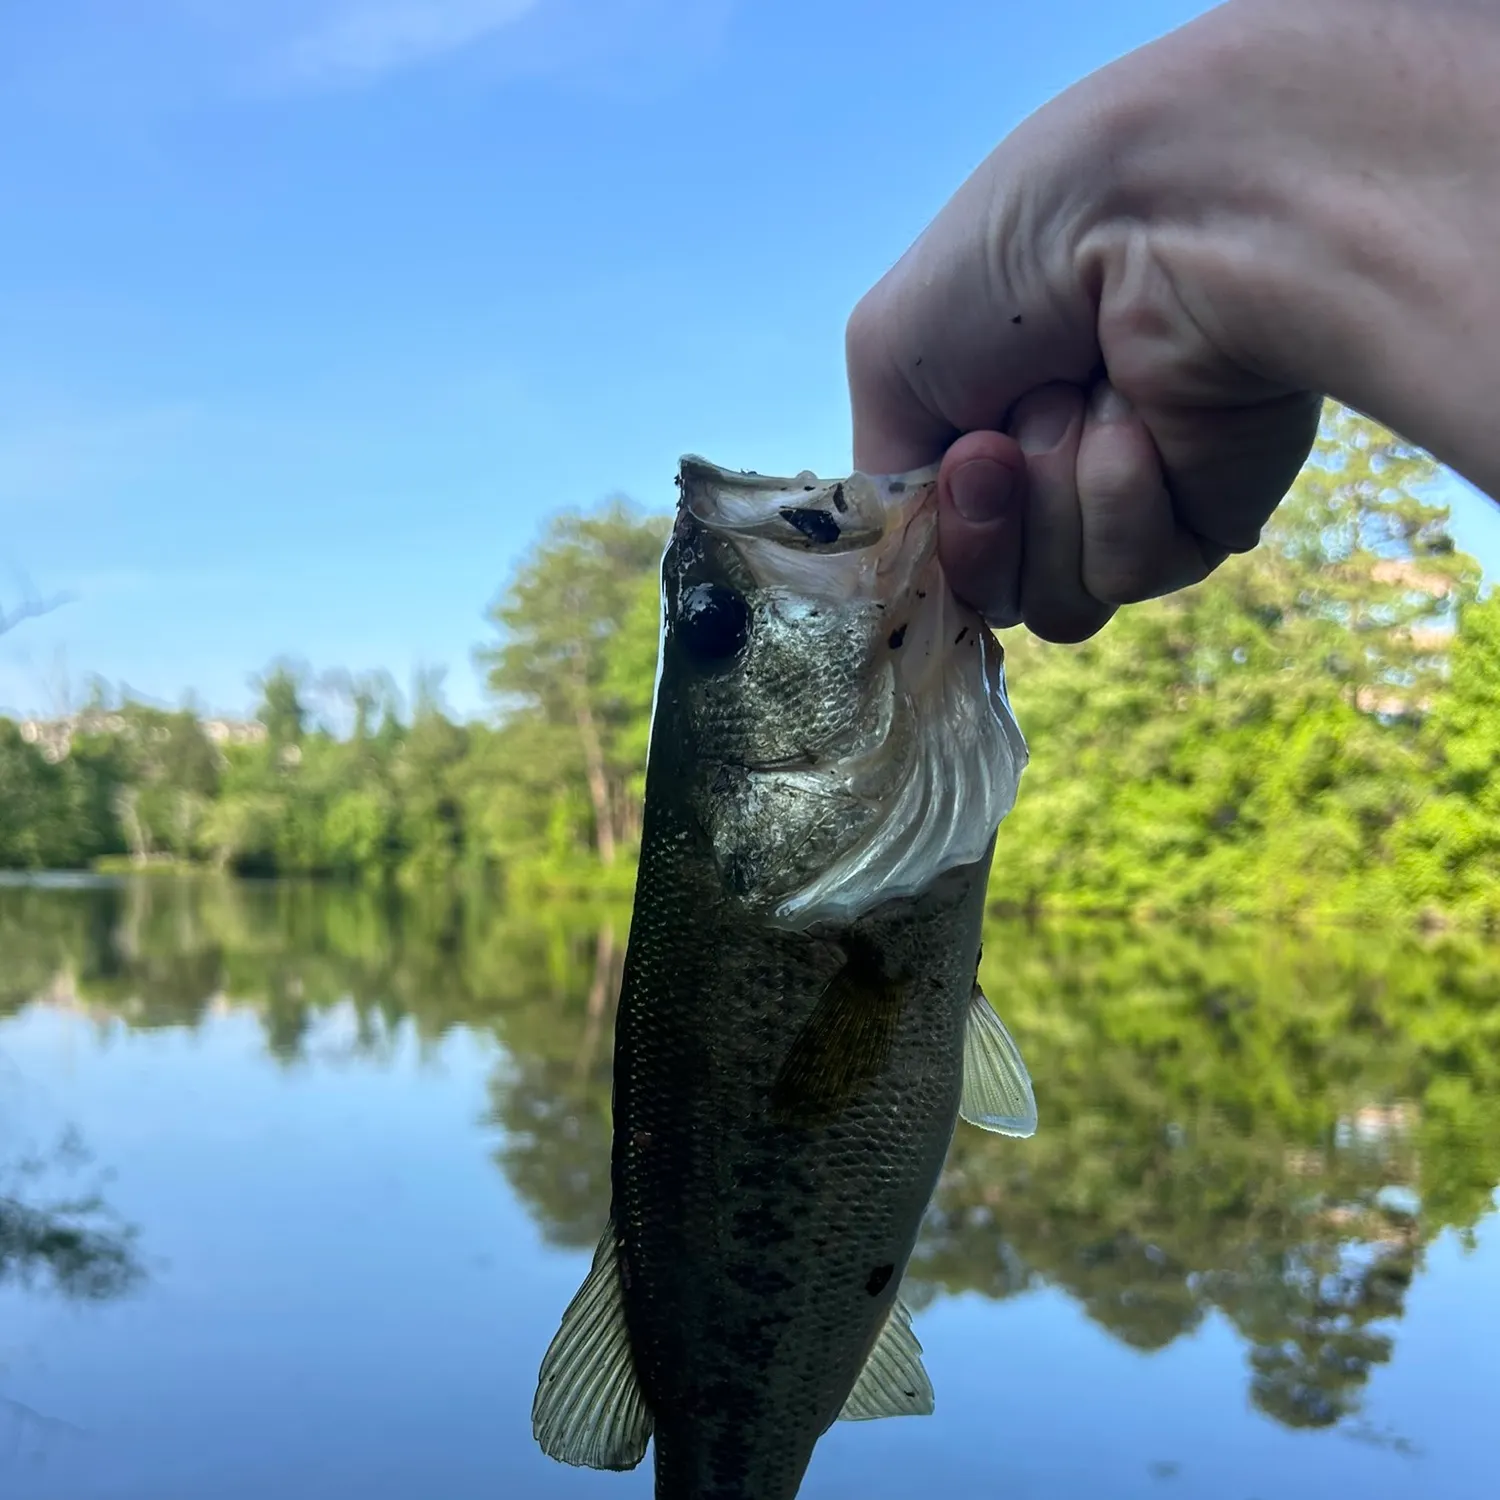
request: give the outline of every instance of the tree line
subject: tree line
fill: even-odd
[[[1097,638],[1077,646],[1047,645],[1016,630],[1005,634],[1013,702],[1034,754],[1015,811],[1002,830],[991,888],[996,905],[1016,911],[1311,917],[1495,925],[1500,912],[1500,599],[1482,597],[1479,565],[1455,546],[1432,460],[1357,414],[1329,404],[1315,453],[1254,552],[1232,559],[1201,587],[1122,611]],[[100,688],[69,726],[65,754],[0,719],[0,867],[76,867],[111,859],[205,865],[241,874],[331,876],[423,887],[474,879],[514,889],[627,892],[633,877],[659,625],[657,567],[670,518],[614,500],[589,513],[557,514],[489,608],[494,637],[477,651],[494,703],[486,721],[455,722],[429,678],[406,703],[385,674],[323,673],[282,661],[258,679],[258,740],[216,743],[200,715],[151,706]]]

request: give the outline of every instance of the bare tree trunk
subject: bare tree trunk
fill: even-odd
[[[600,736],[581,681],[575,684],[575,717],[584,754],[586,774],[596,823],[596,841],[601,860],[607,866],[612,866],[616,859],[617,845],[608,781]]]
[[[635,847],[639,844],[642,831],[642,807],[639,798],[633,795],[627,787],[621,786],[618,790],[618,803],[620,811],[620,828],[623,842]]]
[[[130,849],[131,861],[138,866],[146,864],[150,851],[150,844],[138,811],[138,799],[134,788],[123,792],[117,805],[123,831]]]

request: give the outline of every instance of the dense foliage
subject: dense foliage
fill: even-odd
[[[1437,473],[1430,459],[1355,414],[1330,406],[1316,454],[1254,553],[1232,560],[1203,587],[1124,611],[1092,642],[1064,648],[1009,632],[1011,693],[1035,757],[999,847],[992,895],[1009,908],[1500,922],[1500,599],[1480,599],[1478,566],[1453,546],[1445,509],[1426,498]],[[429,681],[406,707],[389,680],[277,665],[259,682],[261,741],[216,743],[199,717],[97,695],[73,725],[64,754],[0,720],[0,866],[83,866],[104,856],[202,863],[241,873],[342,875],[428,888],[462,876],[522,887],[624,892],[632,879],[658,632],[656,567],[667,521],[614,502],[591,515],[558,515],[491,608],[497,639],[478,653],[496,700],[491,723],[453,723]]]
[[[1294,1426],[1327,1427],[1356,1417],[1371,1368],[1401,1358],[1401,1318],[1437,1236],[1469,1237],[1492,1208],[1500,1169],[1500,953],[1474,934],[1296,933],[1260,925],[1189,931],[1170,924],[993,922],[985,933],[985,986],[1010,1023],[1035,1078],[1043,1128],[1021,1143],[960,1126],[910,1270],[905,1294],[916,1303],[966,1291],[1006,1299],[1046,1285],[1067,1293],[1108,1335],[1146,1353],[1169,1346],[1217,1316],[1243,1341],[1249,1395],[1268,1417]],[[432,1044],[458,1025],[495,1038],[502,1046],[490,1084],[495,1160],[552,1243],[591,1250],[607,1211],[612,1027],[628,908],[621,903],[499,903],[476,896],[413,899],[370,888],[167,878],[64,891],[0,887],[0,1018],[48,995],[113,1028],[200,1028],[229,1006],[255,1014],[267,1049],[288,1068],[350,1048],[379,1057],[413,1039]],[[117,1274],[108,1242],[92,1239],[95,1273]],[[59,1281],[76,1256],[49,1255]]]

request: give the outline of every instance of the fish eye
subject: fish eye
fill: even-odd
[[[749,611],[745,598],[733,589],[712,583],[694,585],[683,594],[677,621],[677,633],[690,655],[701,663],[716,664],[727,662],[742,650],[748,638],[750,622]]]

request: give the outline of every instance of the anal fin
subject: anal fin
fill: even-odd
[[[645,1455],[654,1423],[634,1369],[625,1320],[614,1224],[611,1220],[604,1230],[587,1277],[564,1313],[561,1325],[543,1359],[532,1415],[534,1437],[548,1457],[567,1464],[597,1469],[626,1470],[635,1468]]]
[[[1022,1138],[1033,1136],[1037,1128],[1037,1109],[1030,1076],[1017,1046],[976,981],[971,998],[965,1041],[960,1116],[967,1122],[991,1132]]]
[[[839,1420],[871,1420],[894,1416],[931,1414],[934,1408],[934,1392],[921,1358],[921,1347],[912,1327],[909,1311],[899,1298],[892,1305],[888,1318],[840,1415]]]

